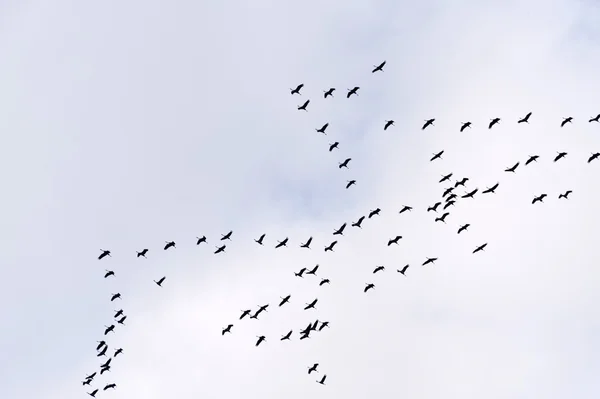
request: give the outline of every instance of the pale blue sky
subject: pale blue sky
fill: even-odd
[[[0,262],[4,284],[0,294],[0,382],[3,398],[69,399],[86,396],[80,381],[101,363],[93,350],[115,309],[123,307],[129,319],[110,338],[109,351],[122,346],[124,352],[95,384],[117,383],[115,392],[99,392],[97,398],[322,398],[404,397],[419,398],[597,398],[600,393],[598,350],[600,275],[594,233],[598,218],[600,163],[585,163],[591,152],[600,151],[600,125],[586,122],[600,112],[600,56],[597,51],[600,12],[596,4],[563,0],[503,2],[465,0],[453,2],[328,1],[276,2],[107,1],[97,4],[60,0],[0,4],[0,177],[3,187],[0,203]],[[425,211],[447,187],[437,181],[449,172],[471,178],[469,188],[484,189],[500,181],[497,193],[459,201],[444,226]],[[348,228],[332,254],[322,252],[334,229],[378,207],[382,216],[365,221],[362,231]],[[259,321],[237,320],[241,309],[276,303],[287,294],[293,295],[287,308],[269,310]],[[300,342],[296,332],[317,317],[332,326]],[[323,388],[306,375],[306,367],[316,362],[329,379]],[[222,256],[212,255],[216,239],[234,229],[233,239]],[[502,170],[537,153],[540,161],[509,175]],[[293,272],[319,263],[318,278],[295,279]],[[515,120],[533,110],[530,126],[517,125]],[[371,74],[372,65],[387,59],[384,73]],[[346,89],[360,85],[359,97],[345,99]],[[113,257],[98,262],[99,248],[111,249]],[[386,247],[388,238],[403,234],[399,247]],[[310,314],[301,307],[318,297],[317,310]],[[301,96],[290,96],[288,88],[305,83]],[[532,197],[547,192],[545,204],[530,205]],[[278,339],[292,328],[296,339],[282,344]],[[420,267],[427,256],[441,258],[433,267]],[[289,236],[290,247],[275,251],[274,244]],[[206,234],[210,244],[196,248],[195,237]],[[430,154],[445,149],[443,160],[429,163]],[[221,337],[221,327],[233,322],[232,336]],[[267,335],[265,346],[254,348],[255,335]],[[323,100],[323,90],[336,86],[335,98]],[[557,201],[558,193],[573,189],[570,201]],[[297,246],[314,235],[312,252]],[[308,114],[295,109],[306,99],[311,99]],[[177,241],[176,250],[163,252],[164,241]],[[349,171],[336,168],[346,157],[352,157]],[[460,123],[471,120],[474,129],[459,133]],[[423,120],[436,117],[435,126],[422,131]],[[567,159],[552,163],[557,151],[568,151]],[[472,256],[472,249],[489,241],[485,252]],[[318,287],[319,277],[330,277],[331,287]],[[503,119],[492,131],[486,127],[492,117]],[[113,292],[122,292],[120,304],[108,302]],[[394,271],[410,262],[406,279]],[[103,280],[105,267],[116,272],[115,279]],[[572,115],[575,123],[560,129],[560,121]],[[456,229],[465,222],[473,226],[458,237]],[[370,281],[377,287],[366,296],[361,289]],[[149,248],[148,259],[134,258],[140,249]],[[397,215],[403,205],[413,205],[412,213]],[[327,137],[314,131],[328,121]],[[387,266],[383,274],[371,274],[379,263]],[[327,152],[332,141],[340,141],[339,151]],[[252,241],[266,232],[264,248]],[[161,290],[151,281],[167,275]],[[390,118],[397,124],[384,132],[383,123]],[[359,180],[349,191],[343,187],[348,179]]]

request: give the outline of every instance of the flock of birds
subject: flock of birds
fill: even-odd
[[[452,172],[441,176],[439,184],[448,183],[448,187],[444,187],[440,198],[431,205],[422,208],[428,213],[433,211],[436,216],[432,221],[446,223],[451,213],[447,210],[463,200],[473,199],[476,194],[494,194],[500,185],[500,181],[482,190],[477,186],[466,187],[470,182],[468,177],[456,178]],[[351,227],[361,229],[364,221],[380,215],[382,209],[376,208],[358,217],[356,221],[344,223],[333,231],[334,240],[323,246],[325,252],[333,252],[339,238],[344,235],[349,223]],[[310,338],[311,333],[318,332],[329,326],[329,322],[316,319],[299,329],[299,340]],[[91,385],[98,372],[102,374],[111,370],[111,361],[123,352],[123,348],[115,348],[112,357],[101,364],[99,370],[85,377],[82,385]],[[270,304],[259,305],[256,310],[244,309],[238,319],[258,320],[260,315],[268,309]],[[233,231],[228,231],[219,238],[213,254],[225,253],[227,243],[232,240]],[[309,275],[317,276],[319,264],[309,269],[305,267],[294,273],[299,279]],[[98,357],[107,357],[108,346],[104,337],[96,347]],[[122,308],[115,312],[113,317],[117,324],[123,325],[127,317]],[[539,161],[540,155],[529,155],[523,162],[523,168]],[[312,249],[313,236],[297,243],[300,248]],[[548,193],[533,194],[532,204],[543,203]],[[457,235],[467,231],[471,224],[467,220],[457,225]],[[274,244],[275,249],[287,247],[290,242],[288,236]],[[396,235],[388,239],[387,246],[399,245],[402,235]],[[303,306],[305,311],[315,309],[319,298],[315,298]],[[485,242],[474,246],[473,254],[483,252],[489,243]],[[503,171],[515,174],[522,161],[518,161],[514,164]],[[346,98],[358,95],[359,85],[347,90]],[[434,265],[438,257],[426,257],[421,266]],[[280,336],[280,341],[292,340],[293,328]],[[430,162],[441,160],[445,150],[441,150],[430,157]],[[291,294],[280,298],[278,308],[290,303]],[[266,232],[253,240],[258,245],[265,246]],[[111,251],[100,249],[99,261],[112,256]],[[533,113],[529,112],[523,117],[517,120],[517,124],[528,123]],[[426,119],[421,129],[426,129],[434,125],[436,118]],[[115,322],[105,327],[104,336],[115,332]],[[292,95],[300,95],[304,84],[300,84],[290,90]],[[136,258],[146,258],[149,249],[145,248],[136,252]],[[196,237],[195,245],[208,244],[207,236]],[[556,162],[568,156],[567,152],[560,151],[552,159]],[[375,288],[375,283],[366,282],[362,292],[366,293]],[[163,250],[176,249],[175,241],[166,241]],[[223,336],[231,332],[235,324],[229,324],[220,331]],[[319,362],[308,367],[308,374],[318,373]],[[413,210],[413,206],[403,205],[397,212],[403,214]],[[347,158],[338,164],[339,169],[347,168],[352,158]],[[374,66],[372,73],[382,72],[386,61]],[[558,193],[558,200],[569,198],[572,190]],[[489,123],[487,129],[491,129],[502,120],[496,116]],[[267,340],[266,335],[260,335],[255,342],[256,348]],[[600,157],[600,152],[594,152],[587,159],[588,164]],[[460,124],[460,132],[472,127],[472,123],[468,121]],[[377,265],[372,272],[373,275],[387,270],[383,265]],[[298,110],[306,111],[311,100],[307,100],[298,106]],[[335,87],[324,91],[324,98],[333,97]],[[394,120],[385,120],[383,127],[384,131],[394,125]],[[326,123],[315,131],[325,134],[330,123]],[[405,277],[410,263],[396,271]],[[153,281],[160,288],[165,281],[166,275]],[[567,117],[560,123],[561,127],[573,122],[573,117]],[[322,286],[330,284],[330,280],[322,276],[318,284]],[[115,276],[114,270],[105,270],[104,279]],[[121,299],[121,293],[113,293],[110,298],[111,302]],[[337,148],[340,142],[329,143],[329,152]],[[116,384],[110,383],[103,387],[104,391],[116,388]],[[327,375],[325,373],[317,382],[324,386]],[[588,120],[591,122],[600,122],[600,114]],[[356,184],[356,180],[348,180],[345,188]],[[460,186],[466,191],[461,194],[455,192]],[[100,390],[95,389],[89,395],[94,397]]]

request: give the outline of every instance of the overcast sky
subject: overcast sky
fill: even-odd
[[[600,311],[597,205],[600,201],[600,160],[587,164],[590,153],[600,151],[600,124],[587,121],[600,112],[600,7],[592,1],[294,1],[105,1],[98,3],[62,0],[46,1],[0,2],[0,206],[0,268],[4,274],[0,298],[0,382],[3,399],[71,399],[100,388],[97,398],[193,399],[358,398],[598,398],[600,394]],[[118,308],[129,317],[108,338],[109,354],[123,347],[110,372],[95,378],[92,387],[82,387],[82,380],[107,359],[96,357],[95,346]],[[474,199],[458,199],[444,225],[427,210],[456,179],[470,178],[464,191],[480,188]],[[299,342],[299,330],[317,318],[331,325]],[[238,320],[241,310],[271,304],[258,320]],[[343,222],[349,223],[334,252],[322,251]],[[222,233],[234,230],[224,254],[213,255]],[[349,225],[379,206],[382,214],[364,221],[362,230]],[[296,270],[320,264],[317,276],[294,277]],[[372,66],[386,60],[385,71],[371,74]],[[335,86],[334,98],[323,99],[323,90]],[[534,195],[548,194],[543,203],[531,205]],[[290,95],[290,89],[303,82],[302,95]],[[110,249],[113,256],[99,261],[100,249]],[[274,249],[275,244],[288,236],[288,248]],[[290,294],[291,302],[278,309],[280,297]],[[394,235],[403,235],[398,246],[386,244]],[[539,162],[524,166],[529,155],[540,155]],[[532,110],[529,125],[515,122]],[[480,193],[499,181],[495,195]],[[116,391],[101,391],[105,383],[117,383]],[[427,257],[439,257],[434,265],[420,266]],[[221,336],[221,329],[231,322],[232,335]],[[306,373],[311,364],[319,363],[318,375]],[[339,169],[337,164],[350,156],[349,169]],[[344,96],[353,86],[361,86],[357,96]],[[311,250],[298,246],[313,235]],[[491,130],[486,127],[495,116],[502,121]],[[434,126],[420,130],[428,118],[436,118]],[[314,131],[328,121],[327,136]],[[459,236],[456,229],[467,222],[472,226]],[[317,297],[316,311],[302,308]],[[552,162],[560,150],[569,153],[563,160]],[[451,173],[451,183],[438,183],[442,175]],[[486,250],[472,255],[476,246],[488,242]],[[503,170],[520,161],[515,175]],[[266,232],[264,247],[252,241]],[[196,237],[204,235],[209,243],[196,246]],[[389,118],[397,123],[384,132],[383,125]],[[430,162],[432,154],[443,150],[442,159]],[[565,190],[573,190],[568,200],[557,198]],[[110,295],[119,292],[123,299],[110,303]],[[308,113],[295,109],[307,99]],[[167,276],[161,289],[151,281]],[[563,118],[570,116],[574,123],[559,127]],[[147,260],[134,256],[148,247]],[[375,289],[363,294],[366,283],[375,283]],[[410,263],[405,277],[395,271]],[[105,269],[114,270],[115,276],[104,280]],[[292,328],[292,341],[279,341]],[[319,287],[320,278],[329,278],[332,284]],[[327,373],[325,387],[315,381]],[[172,239],[176,249],[161,249]],[[404,204],[414,211],[398,214]],[[468,120],[473,129],[458,130]],[[346,191],[347,179],[358,183]],[[268,338],[256,348],[258,335]],[[373,275],[377,264],[387,268]],[[327,151],[335,140],[340,148]]]

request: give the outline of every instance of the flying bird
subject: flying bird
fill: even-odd
[[[166,245],[164,246],[164,250],[167,250],[172,247],[175,248],[176,248],[175,242],[173,241],[169,241],[171,242],[166,242]]]
[[[160,288],[162,285],[162,284],[166,278],[165,276],[161,278],[157,281],[154,280],[154,281]]]
[[[291,295],[287,295],[286,297],[281,297],[282,300],[281,301],[279,304],[279,307],[283,306],[286,303],[288,303],[291,297]]]
[[[260,245],[263,245],[263,241],[266,235],[267,234],[262,234],[259,238],[254,240],[254,241]]]
[[[353,185],[357,184],[356,183],[356,180],[351,180],[347,181],[346,189],[347,189]]]
[[[433,156],[430,160],[430,162],[435,160],[438,159],[442,159],[442,155],[444,152],[444,150],[440,151],[439,153],[433,154]]]
[[[201,236],[203,237],[196,237],[197,240],[196,245],[200,245],[202,243],[206,243],[207,239],[206,236]]]
[[[240,317],[239,316],[239,320],[241,320],[245,317],[251,313],[251,310],[242,310],[242,313]]]
[[[525,164],[526,165],[530,164],[532,162],[537,162],[537,160],[539,157],[539,155],[530,155],[528,159]]]
[[[596,117],[589,119],[590,124],[592,122],[600,122],[600,115],[599,113]]]
[[[397,270],[397,272],[398,272],[405,276],[405,274],[407,270],[409,267],[408,263],[407,265],[404,266],[401,270]]]
[[[368,285],[367,283],[364,289],[364,293],[365,293],[371,289],[374,289],[375,287],[376,286],[372,283],[368,283]]]
[[[108,270],[106,270],[106,274],[105,272],[104,278],[106,278],[110,276],[114,276],[115,275],[114,271]]]
[[[467,223],[467,224],[460,226],[460,227],[457,232],[457,234],[459,234],[463,231],[467,231],[467,230],[470,225],[470,224]]]
[[[222,235],[221,239],[220,239],[221,241],[226,240],[231,240],[232,232],[233,231],[231,231],[226,234]]]
[[[546,194],[542,194],[537,197],[534,197],[533,201],[532,199],[532,204],[535,204],[537,202],[542,202],[543,204],[543,199],[548,195]]]
[[[430,126],[434,126],[435,117],[431,119],[425,120],[425,124],[422,126],[422,130],[424,130],[428,127]]]
[[[558,198],[560,199],[563,198],[568,199],[568,197],[572,192],[572,190],[568,190],[563,194],[559,194]]]
[[[311,302],[304,305],[306,305],[304,309],[304,310],[315,309],[315,306],[318,301],[318,299],[315,299]]]
[[[383,266],[378,266],[373,270],[373,274],[374,274],[380,271],[384,271],[385,269],[385,267]]]
[[[589,163],[594,160],[599,158],[600,156],[600,152],[596,152],[598,153],[591,153],[593,154],[589,157],[587,162]]]
[[[319,286],[321,286],[325,284],[330,284],[330,280],[326,278],[324,278],[324,280],[323,278],[319,284]]]
[[[399,212],[400,214],[405,212],[406,211],[411,211],[413,208],[409,206],[404,205],[402,209]]]
[[[225,335],[227,333],[231,333],[231,329],[233,326],[233,324],[229,324],[228,326],[223,329],[222,330],[222,335]]]
[[[358,95],[357,91],[361,88],[357,86],[356,86],[351,89],[348,89],[347,98],[350,98],[352,94],[357,95]]]
[[[226,245],[223,245],[219,247],[217,246],[214,247],[217,248],[215,252],[213,253],[216,254],[220,253],[225,252]]]
[[[148,251],[148,249],[144,249],[140,252],[137,252],[137,257],[140,258],[138,257],[143,257],[145,258]]]
[[[308,367],[308,374],[311,374],[311,372],[317,372],[317,368],[319,364],[317,363],[316,363],[312,366]]]
[[[313,237],[311,236],[306,242],[300,245],[301,248],[306,248],[310,249],[310,245],[312,241]]]
[[[365,216],[362,216],[358,219],[359,220],[353,223],[352,224],[353,227],[357,227],[362,228],[361,225],[365,218]]]
[[[400,239],[402,239],[402,236],[398,235],[392,239],[389,240],[387,245],[390,246],[393,244],[398,244]]]
[[[324,251],[326,252],[328,251],[332,251],[333,253],[333,249],[334,247],[337,243],[337,241],[333,241],[330,245],[325,247]]]
[[[427,208],[427,212],[432,211],[437,212],[437,208],[441,205],[441,202],[436,202],[434,205]]]
[[[394,125],[394,120],[386,120],[385,123],[384,127],[384,131],[388,129],[389,127]]]
[[[121,299],[121,294],[119,293],[115,293],[117,294],[112,294],[111,298],[111,302],[117,299]]]
[[[302,110],[307,111],[307,107],[310,102],[310,100],[306,100],[303,104],[297,107],[298,110]]]
[[[294,89],[290,89],[292,95],[296,94],[301,95],[300,92],[300,91],[304,86],[304,84],[300,84]]]
[[[118,348],[118,350],[117,348],[113,356],[114,357],[115,357],[122,353],[123,353],[123,349],[122,348]]]
[[[529,123],[529,118],[531,117],[532,113],[533,112],[529,112],[527,115],[519,120],[518,119],[518,123]]]
[[[565,157],[566,157],[567,153],[568,152],[558,152],[558,155],[554,158],[554,162],[556,162],[561,159]]]
[[[282,241],[278,241],[278,243],[275,247],[276,249],[279,248],[286,246],[287,246],[288,239],[287,237]]]
[[[465,177],[460,180],[461,181],[456,181],[455,186],[455,188],[459,186],[463,186],[464,187],[466,183],[469,179]]]
[[[346,227],[347,223],[343,223],[338,230],[334,230],[333,235],[343,235],[343,232]]]
[[[316,275],[316,273],[319,267],[318,263],[314,268],[309,271],[306,272],[307,274]]]
[[[474,198],[474,196],[477,192],[478,190],[477,188],[472,191],[461,196],[463,198]]]
[[[329,152],[334,151],[332,150],[338,148],[339,144],[340,143],[336,141],[336,142],[333,143],[329,145]]]
[[[566,117],[566,119],[565,117],[561,123],[561,127],[563,127],[568,123],[572,123],[573,119],[572,117]]]
[[[487,243],[485,243],[481,245],[476,248],[473,252],[473,254],[481,251],[484,251],[484,249],[487,245]]]
[[[348,164],[352,159],[353,158],[349,158],[345,159],[341,164],[340,162],[338,167],[341,169],[345,167],[346,168],[348,168]]]
[[[450,173],[446,175],[442,175],[442,177],[439,181],[439,183],[440,183],[444,182],[448,180],[452,177],[453,173]]]
[[[258,339],[255,345],[255,346],[259,346],[261,342],[265,341],[266,339],[266,337],[264,336],[257,336]]]
[[[291,335],[293,331],[294,330],[290,330],[286,335],[282,336],[281,341],[286,340],[290,340]]]
[[[486,190],[482,191],[483,194],[488,193],[495,193],[495,191],[499,185],[499,182],[497,183],[491,187],[487,188]]]
[[[517,163],[512,166],[512,167],[505,169],[505,172],[510,172],[515,173],[516,170],[520,163],[521,162],[517,162]]]
[[[324,91],[324,97],[325,99],[329,96],[333,97],[333,93],[335,90],[335,88],[331,88],[328,90]]]
[[[294,274],[298,277],[304,278],[303,277],[303,273],[307,270],[306,268],[302,268],[299,272],[295,273]]]
[[[98,258],[98,260],[100,260],[107,256],[111,257],[111,251],[107,250],[100,249],[100,251],[102,251]]]
[[[383,61],[381,64],[377,65],[373,65],[374,69],[373,68],[372,73],[378,72],[379,71],[383,71],[383,68],[386,63],[386,61]]]
[[[327,375],[325,375],[319,380],[317,380],[317,384],[318,383],[322,385],[325,385],[325,382]]]
[[[329,125],[329,123],[325,123],[321,128],[317,129],[315,129],[317,132],[321,133],[326,134],[326,130]]]
[[[435,262],[438,258],[427,258],[427,260],[421,265],[424,266],[428,264],[434,264]]]
[[[495,125],[499,123],[501,119],[499,118],[494,118],[494,120],[493,118],[489,124],[488,128],[490,129]]]
[[[460,132],[462,132],[467,128],[471,128],[471,122],[464,122],[466,123],[462,123],[462,125],[460,129]]]
[[[374,216],[379,215],[381,210],[380,208],[376,208],[375,210],[371,210],[368,216],[368,218],[372,218]]]
[[[450,214],[447,212],[445,212],[442,216],[435,218],[435,222],[442,221],[440,222],[446,223],[445,220],[445,218]]]

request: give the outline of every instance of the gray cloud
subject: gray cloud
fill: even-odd
[[[598,397],[598,257],[595,246],[598,164],[586,164],[590,151],[600,151],[599,127],[586,121],[598,112],[598,7],[588,2],[369,2],[356,0],[347,2],[165,4],[157,2],[106,2],[101,5],[58,2],[7,8],[0,32],[0,106],[0,174],[3,184],[0,264],[3,272],[0,380],[6,398],[71,398],[84,394],[79,381],[99,365],[92,348],[118,307],[128,314],[127,327],[118,326],[108,346],[125,348],[109,374],[95,383],[117,382],[114,397],[228,398],[409,396],[415,398]],[[447,186],[436,181],[449,172],[471,178],[469,188],[500,184],[497,193],[459,201],[444,226],[425,212]],[[322,252],[334,229],[378,207],[382,216],[365,221],[362,231],[349,227],[333,253]],[[316,318],[330,321],[331,327],[299,343],[297,331]],[[240,309],[272,304],[260,321],[237,320]],[[219,235],[233,229],[233,240],[222,257],[211,254]],[[318,386],[305,369],[316,361],[328,376],[327,387]],[[502,170],[536,153],[541,160],[510,175]],[[293,271],[320,263],[318,277],[294,278]],[[293,295],[287,309],[275,309],[279,296]],[[529,110],[534,112],[529,127],[514,123]],[[371,65],[386,59],[385,73],[370,74]],[[97,262],[98,248],[112,249],[113,257]],[[275,240],[290,237],[290,248],[274,250]],[[305,82],[302,96],[290,96],[288,88]],[[346,88],[361,86],[358,98],[345,99]],[[318,297],[317,311],[303,311],[301,305]],[[546,191],[546,203],[532,207],[530,199]],[[404,236],[397,248],[384,245],[396,233]],[[337,170],[337,161],[352,157],[350,170]],[[296,112],[296,106],[310,97],[309,113]],[[176,240],[177,250],[162,251],[164,240]],[[221,327],[233,322],[232,336],[220,337]],[[280,343],[279,337],[294,328],[294,341]],[[335,98],[324,100],[321,91],[336,86]],[[423,120],[436,117],[435,127],[420,131]],[[445,149],[443,161],[428,162],[432,153]],[[208,246],[195,247],[195,237],[207,234]],[[113,281],[102,280],[105,267],[117,272]],[[149,247],[148,259],[135,259],[135,251]],[[568,188],[574,191],[568,202],[555,198]],[[296,247],[314,235],[312,251]],[[420,267],[427,256],[440,258],[434,266]],[[575,124],[560,129],[561,119],[573,115]],[[550,162],[558,150],[570,153],[558,163]],[[111,292],[123,293],[119,304],[108,303]],[[461,223],[473,225],[464,236],[455,233]],[[460,122],[473,121],[473,129],[459,133]],[[313,130],[330,121],[326,138]],[[485,252],[472,256],[472,249],[489,241]],[[263,334],[268,341],[256,349],[254,336]],[[251,241],[266,232],[265,248]],[[411,263],[405,279],[394,270]],[[319,277],[330,277],[331,286],[318,287]],[[340,149],[329,154],[327,145],[340,140]],[[412,213],[396,214],[404,204],[414,206]],[[496,116],[503,120],[490,131],[486,125]],[[385,119],[394,119],[397,125],[383,132]],[[366,282],[376,283],[376,290],[362,294]],[[357,186],[345,191],[345,181],[356,178]],[[151,281],[167,275],[162,290]],[[371,274],[379,263],[387,266],[383,274]]]

